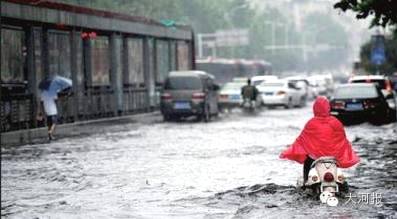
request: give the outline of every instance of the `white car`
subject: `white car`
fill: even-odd
[[[238,107],[242,104],[243,100],[242,98],[241,91],[243,86],[247,85],[247,82],[239,81],[241,82],[231,82],[224,84],[219,92],[219,106],[223,109],[227,108],[229,109],[234,107]],[[261,96],[259,95],[258,94],[256,102],[261,104],[262,104]]]
[[[313,87],[314,92],[318,97],[318,95],[327,96],[331,94],[333,92],[334,88],[334,84],[332,75],[328,74],[324,75],[312,75],[307,78],[307,79],[312,87]]]
[[[302,76],[293,76],[289,77],[283,78],[291,82],[295,83],[295,86],[298,87],[306,99],[307,100],[313,100],[316,96],[315,92],[314,92],[313,88],[310,84],[306,77]]]
[[[277,76],[273,75],[263,75],[259,76],[253,76],[251,79],[251,84],[255,86],[257,86],[265,81],[270,80],[277,80],[278,78]]]
[[[230,108],[238,106],[242,103],[241,88],[248,83],[244,82],[229,82],[225,84],[224,84],[220,90],[219,93],[219,105],[223,108]]]
[[[277,79],[279,80],[272,80],[266,81],[259,85],[257,87],[259,91],[263,105],[268,106],[283,106],[286,108],[291,108],[295,106],[302,107],[305,103],[305,99],[302,92],[296,87],[294,83],[290,82],[287,80]]]
[[[392,84],[391,80],[387,77],[383,75],[357,75],[359,76],[354,76],[349,79],[349,83],[374,83],[380,88],[382,92],[386,99],[389,96],[393,96],[394,98],[394,93]]]

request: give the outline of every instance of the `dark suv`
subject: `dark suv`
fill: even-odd
[[[381,124],[389,122],[395,118],[392,111],[389,107],[387,102],[380,89],[376,85],[367,83],[354,83],[350,84],[339,85],[335,90],[334,95],[330,102],[331,104],[331,114],[338,118],[342,123],[347,124],[367,121],[376,124]]]
[[[197,118],[205,121],[209,121],[211,116],[218,114],[218,94],[219,86],[214,83],[214,77],[206,72],[200,71],[173,71],[167,76],[161,96],[161,112],[165,121],[192,116],[197,116]]]
[[[382,75],[358,75],[360,76],[355,76],[351,78],[350,78],[349,82],[352,83],[373,83],[378,86],[381,90],[387,102],[392,114],[394,115],[392,119],[392,121],[396,121],[397,116],[397,112],[396,107],[397,107],[396,96],[396,92],[393,88],[393,83],[391,79],[386,76]]]

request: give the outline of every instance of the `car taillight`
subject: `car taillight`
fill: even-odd
[[[276,95],[285,95],[287,93],[284,91],[279,91],[279,93],[278,91]]]
[[[334,181],[334,177],[332,173],[328,172],[326,174],[325,172],[323,179],[324,177],[324,181],[329,182],[330,182]]]
[[[345,102],[341,101],[336,101],[331,104],[331,108],[336,109],[344,109],[345,107]]]
[[[161,99],[164,100],[172,100],[172,95],[168,93],[164,93],[161,95]]]
[[[199,92],[197,93],[193,93],[192,98],[192,99],[197,100],[203,100],[205,97],[205,93]]]
[[[376,107],[376,102],[369,100],[365,100],[363,106],[364,104],[364,107],[365,109],[372,108]]]

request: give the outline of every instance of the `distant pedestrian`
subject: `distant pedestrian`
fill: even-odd
[[[47,118],[46,118],[48,129],[48,139],[50,140],[54,140],[54,133],[55,129],[58,119],[57,100],[57,96],[52,94],[46,90],[42,90],[40,96],[40,107],[38,111],[38,120],[43,120],[43,112],[45,113]]]
[[[38,120],[43,120],[43,113],[44,111],[47,117],[48,135],[49,140],[54,140],[54,133],[56,125],[58,121],[58,112],[57,107],[58,93],[66,90],[70,90],[72,86],[72,82],[70,79],[58,76],[54,76],[52,77],[47,77],[40,82],[39,86],[40,92],[41,90],[40,97],[40,106],[38,110]]]

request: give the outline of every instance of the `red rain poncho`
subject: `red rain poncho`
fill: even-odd
[[[334,117],[330,115],[330,105],[327,99],[323,97],[318,97],[313,105],[314,117],[308,121],[303,130],[293,144],[281,153],[280,158],[284,158],[296,161],[302,164],[308,156],[315,160],[322,156],[332,156],[336,158],[339,167],[346,168],[353,166],[359,162],[359,158],[353,150],[350,143],[346,137],[343,125]]]

